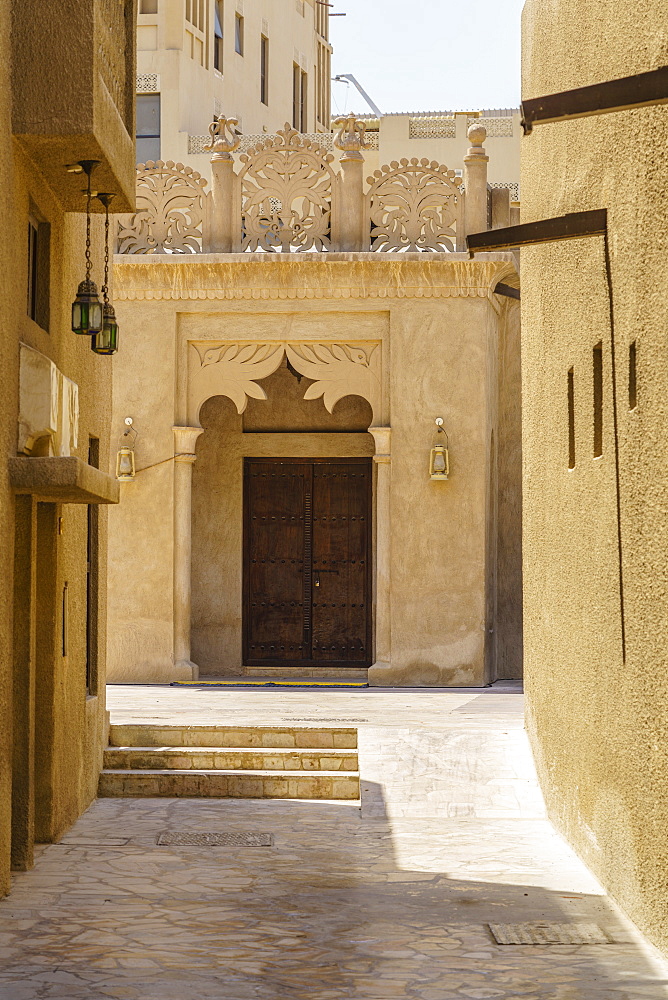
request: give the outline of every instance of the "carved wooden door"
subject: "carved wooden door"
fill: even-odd
[[[371,462],[366,459],[245,459],[244,474],[244,662],[248,665],[285,666],[363,666],[371,664],[370,559]]]

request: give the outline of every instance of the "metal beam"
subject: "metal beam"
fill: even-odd
[[[467,247],[470,254],[477,251],[492,251],[508,249],[529,245],[605,234],[607,230],[607,209],[599,209],[575,213],[571,213],[557,217],[479,233],[472,234],[466,237]]]
[[[494,289],[494,293],[518,300],[520,300],[521,296],[520,289],[508,285],[504,283],[498,282]]]
[[[531,133],[534,124],[562,121],[634,108],[668,103],[668,65],[655,70],[528,100],[521,102],[522,124],[525,134]]]

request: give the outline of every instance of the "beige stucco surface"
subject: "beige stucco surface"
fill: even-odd
[[[612,344],[602,238],[593,238],[522,250],[525,649],[528,725],[550,814],[568,838],[634,920],[660,945],[668,946],[665,874],[668,864],[666,622],[668,615],[665,501],[668,478],[665,448],[667,364],[665,352],[668,230],[664,196],[668,180],[668,113],[665,106],[625,111],[537,128],[522,143],[523,222],[579,210],[607,208],[614,306],[621,545],[626,651],[623,657],[615,465]],[[666,64],[666,2],[646,2],[625,7],[608,0],[592,5],[564,0],[547,5],[528,0],[523,17],[523,97],[528,98],[645,71]],[[603,342],[603,450],[600,458],[593,457],[593,397],[592,348]],[[567,371],[574,369],[575,425],[575,468],[568,469]],[[637,344],[638,403],[631,411],[628,390],[629,344]]]
[[[173,426],[201,426],[192,473],[192,659],[205,673],[239,672],[241,665],[241,462],[243,455],[326,456],[374,455],[374,442],[365,427],[388,428],[378,438],[390,442],[391,462],[377,464],[376,494],[388,497],[389,518],[382,503],[375,521],[375,562],[389,565],[387,592],[384,571],[376,587],[376,616],[388,601],[391,656],[369,670],[370,682],[403,685],[482,684],[494,668],[490,654],[496,605],[485,588],[496,554],[495,506],[490,495],[491,435],[498,419],[497,341],[505,333],[507,310],[490,291],[501,276],[511,280],[515,269],[510,255],[488,255],[472,261],[458,254],[368,254],[309,255],[195,255],[190,258],[117,256],[115,260],[116,299],[127,348],[118,358],[114,388],[114,426],[130,415],[137,430],[136,460],[139,471],[133,483],[124,484],[122,503],[113,513],[110,558],[109,675],[112,680],[166,680],[173,677],[174,462]],[[204,366],[217,349],[240,345],[251,355],[262,344],[279,349],[283,344],[362,349],[374,370],[371,397],[344,396],[329,415],[321,400],[303,401],[309,378],[301,382],[301,401],[295,394],[296,380],[284,368],[257,381],[269,400],[252,397],[242,417],[217,385],[214,365]],[[428,468],[437,415],[443,417],[449,435],[452,475],[448,482],[430,482]],[[349,362],[350,386],[360,392],[357,369]]]

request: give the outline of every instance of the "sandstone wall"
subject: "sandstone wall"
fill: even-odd
[[[633,919],[659,944],[668,945],[665,873],[668,863],[667,725],[666,622],[668,618],[668,536],[665,513],[668,466],[665,437],[668,379],[666,350],[668,218],[664,207],[668,175],[668,115],[665,106],[627,111],[537,127],[522,143],[523,222],[575,211],[607,207],[614,308],[614,357],[602,237],[578,240],[522,250],[525,655],[528,724],[551,817]],[[591,4],[562,0],[549,4],[528,0],[523,15],[523,95],[525,99],[649,70],[667,63],[666,3],[649,0],[625,8],[609,0]],[[593,349],[602,345],[602,454],[595,458]],[[573,368],[575,464],[569,469],[568,370]],[[630,346],[637,350],[637,406],[629,397]],[[619,455],[619,511],[617,502],[616,441]],[[618,516],[621,536],[622,605]]]

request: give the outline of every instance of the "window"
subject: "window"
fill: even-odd
[[[637,355],[636,342],[634,340],[629,346],[628,388],[629,404],[629,409],[632,410],[636,408],[637,404],[637,385],[636,362]]]
[[[160,94],[150,94],[148,95],[137,95],[137,136],[136,147],[137,162],[145,163],[149,160],[160,160]]]
[[[235,16],[235,52],[243,56],[244,46],[244,19],[238,12]]]
[[[568,411],[568,465],[569,469],[575,468],[575,417],[574,394],[574,369],[570,368],[568,372],[567,387]]]
[[[38,220],[35,214],[31,214],[28,221],[27,300],[27,315],[41,327],[48,332],[49,328],[50,284],[50,224]]]
[[[602,341],[593,347],[593,420],[594,442],[593,453],[595,457],[600,457],[602,453],[603,427],[603,372]]]
[[[139,12],[142,14],[156,14],[158,11],[158,0],[140,0],[140,5]]]
[[[224,22],[223,13],[223,4],[222,0],[216,0],[214,7],[214,68],[222,73],[223,69],[223,30],[222,26]]]
[[[293,128],[300,129],[300,102],[301,80],[301,71],[299,66],[293,63]]]
[[[300,107],[300,123],[299,128],[304,133],[308,131],[307,122],[307,82],[308,78],[306,72],[301,72],[301,84]]]
[[[265,36],[261,36],[260,67],[260,99],[263,104],[268,105],[268,48],[269,42]]]

